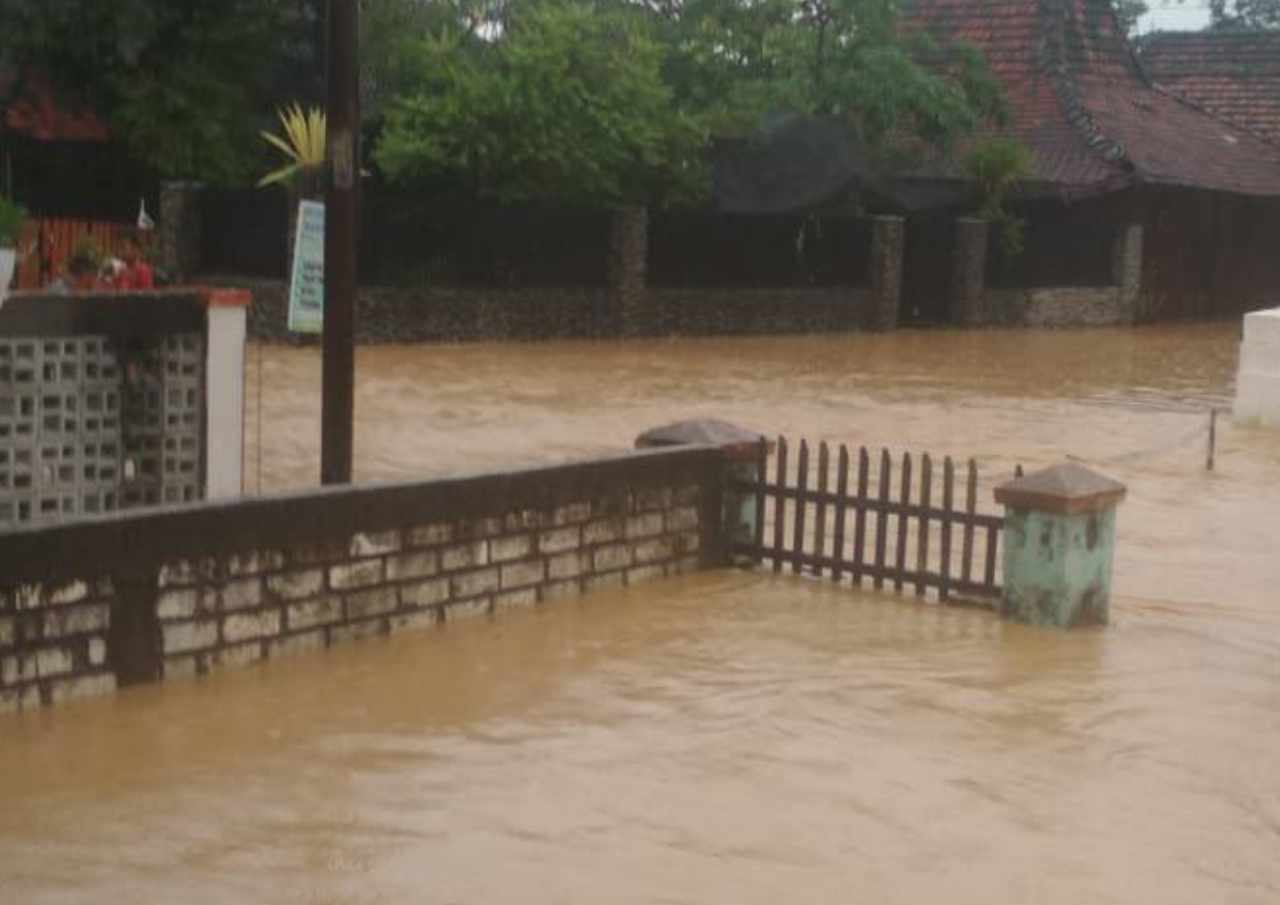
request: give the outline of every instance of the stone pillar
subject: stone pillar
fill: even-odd
[[[976,326],[986,322],[986,313],[984,304],[986,265],[990,227],[988,221],[974,218],[958,218],[955,224],[955,243],[949,317],[954,325]]]
[[[995,500],[1005,506],[1002,614],[1007,618],[1034,625],[1067,628],[1084,625],[1100,625],[1108,622],[1117,507],[1127,491],[1124,485],[1075,464],[1064,464],[1015,479],[996,488]]]
[[[740,482],[751,485],[759,482],[763,478],[762,448],[767,454],[768,446],[764,436],[718,419],[696,419],[666,425],[646,431],[636,438],[635,446],[642,449],[677,445],[694,444],[718,446],[726,455],[726,468],[721,529],[722,545],[730,561],[734,558],[732,551],[735,545],[750,545],[755,542],[762,513],[758,510],[756,493],[740,486]]]
[[[634,335],[645,331],[646,324],[645,309],[647,262],[648,216],[646,207],[623,207],[614,211],[611,219],[608,273],[611,319],[617,330],[624,335]]]
[[[203,186],[197,183],[167,182],[161,188],[158,234],[159,244],[158,266],[177,282],[185,282],[200,268],[202,247],[202,221],[199,200]]]
[[[873,228],[870,266],[871,270],[872,309],[868,316],[871,329],[887,331],[898,327],[901,296],[904,238],[904,218],[893,216],[878,216],[872,218]]]
[[[1243,338],[1240,351],[1234,410],[1235,418],[1247,421],[1256,421],[1265,426],[1280,428],[1280,307],[1274,309],[1251,312],[1244,317]]]
[[[1120,228],[1113,245],[1112,276],[1119,293],[1119,300],[1123,322],[1130,323],[1136,321],[1143,263],[1143,227],[1139,224],[1128,224]]]

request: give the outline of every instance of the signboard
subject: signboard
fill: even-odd
[[[325,260],[324,254],[325,236],[325,207],[323,203],[303,200],[299,205],[289,294],[288,327],[290,331],[304,333],[321,333],[323,325]]]

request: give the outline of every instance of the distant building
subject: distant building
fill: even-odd
[[[131,220],[137,213],[139,196],[153,193],[154,181],[114,137],[106,119],[83,98],[65,88],[40,69],[0,69],[0,110],[4,127],[0,134],[0,188],[40,216]]]
[[[1156,83],[1207,111],[1280,144],[1280,31],[1223,32],[1203,31],[1180,33],[1156,33],[1145,37],[1139,42],[1140,61]]]
[[[1271,81],[1270,107],[1260,101],[1263,85],[1228,89],[1206,75],[1198,81],[1203,94],[1196,97],[1189,82],[1175,91],[1150,75],[1135,52],[1117,24],[1110,0],[903,0],[903,27],[978,46],[1007,93],[1011,117],[1003,133],[1023,141],[1034,154],[1033,173],[1018,195],[1038,238],[1025,267],[1055,267],[1055,249],[1067,258],[1093,234],[1127,222],[1143,225],[1145,235],[1139,317],[1160,319],[1221,314],[1252,308],[1280,297],[1280,146],[1262,137],[1280,127],[1280,97]],[[955,156],[902,179],[902,194],[955,210],[973,203],[973,188]],[[1259,71],[1280,72],[1280,53],[1260,48]],[[1202,51],[1204,73],[1231,51]],[[1220,98],[1210,103],[1209,85],[1216,85]],[[1170,58],[1157,42],[1155,59]],[[1240,41],[1252,53],[1263,45]]]

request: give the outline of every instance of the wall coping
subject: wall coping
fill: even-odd
[[[209,296],[197,289],[173,288],[150,291],[113,293],[89,292],[63,295],[35,292],[23,292],[11,294],[0,308],[0,337],[43,337],[98,334],[150,335],[202,330]]]
[[[80,302],[128,299],[157,303],[194,298],[200,301],[208,307],[249,307],[252,303],[252,293],[247,289],[210,286],[194,284],[169,286],[148,290],[112,291],[100,290],[77,290],[64,293],[51,293],[41,290],[22,290],[9,293],[5,301],[48,301],[58,299],[72,299]]]
[[[615,496],[625,486],[651,486],[683,481],[719,488],[726,454],[711,446],[684,446],[667,449],[636,451],[561,464],[413,482],[389,482],[327,487],[248,498],[119,512],[50,526],[23,528],[0,534],[0,582],[14,586],[29,581],[53,581],[155,566],[167,561],[349,538],[358,533],[394,530],[433,522],[502,515],[522,509],[552,509],[571,501]],[[719,513],[719,498],[704,501],[709,513]]]

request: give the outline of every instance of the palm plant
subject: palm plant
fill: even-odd
[[[305,112],[300,105],[296,103],[277,112],[284,130],[284,137],[265,131],[261,132],[262,138],[285,155],[289,162],[263,177],[258,183],[259,187],[280,183],[291,185],[306,181],[317,173],[325,162],[326,154],[327,119],[324,111],[317,107]]]
[[[317,199],[322,194],[322,178],[327,152],[327,118],[325,112],[317,107],[305,112],[300,104],[295,103],[277,112],[283,129],[283,136],[264,131],[260,134],[265,141],[284,154],[287,159],[285,165],[265,175],[258,183],[259,188],[278,184],[284,186],[288,193],[289,201],[286,241],[286,273],[291,274],[293,265],[293,238],[296,231],[299,201]]]

